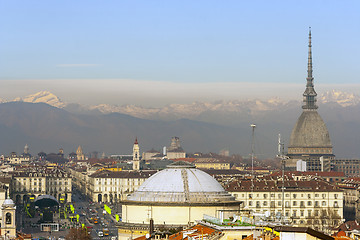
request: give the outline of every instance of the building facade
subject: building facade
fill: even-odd
[[[71,202],[72,188],[72,180],[69,174],[63,170],[57,167],[49,169],[45,167],[40,166],[31,167],[23,168],[16,170],[12,173],[12,182],[10,190],[10,193],[13,199],[15,199],[16,203],[21,203],[31,197],[35,198],[41,195],[51,195],[58,200],[63,199],[67,202]]]
[[[211,158],[197,158],[193,163],[197,168],[206,169],[215,169],[228,170],[231,168],[231,164],[221,159]]]
[[[137,190],[144,181],[157,171],[114,171],[102,170],[104,171],[99,171],[92,174],[88,176],[88,182],[87,195],[95,202],[118,202],[123,199],[129,194]]]
[[[264,213],[268,212],[269,216],[274,220],[282,218],[296,226],[311,226],[317,230],[322,225],[339,226],[343,218],[343,193],[341,189],[324,181],[308,180],[297,180],[287,179],[283,182],[282,180],[264,179],[266,178],[259,179],[257,178],[253,180],[241,180],[233,181],[224,188],[233,195],[237,200],[241,202],[241,206],[243,210],[249,210],[258,213]],[[323,222],[323,217],[326,217],[327,223]]]

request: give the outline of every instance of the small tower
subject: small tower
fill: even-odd
[[[82,146],[81,148],[80,144],[76,151],[77,159],[78,160],[85,160],[85,155],[83,153]]]
[[[173,137],[172,137],[170,146],[168,150],[172,151],[171,150],[179,149],[181,147],[180,145],[180,141],[179,137],[175,137],[177,136]]]
[[[24,154],[29,154],[29,147],[27,143],[24,148]]]
[[[140,170],[140,151],[138,141],[136,137],[133,147],[133,170]]]
[[[5,239],[14,239],[16,236],[16,229],[15,216],[16,208],[15,204],[12,199],[8,198],[3,202],[1,209],[2,213],[1,228],[1,236]]]

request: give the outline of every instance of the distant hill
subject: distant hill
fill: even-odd
[[[172,136],[180,137],[184,149],[189,152],[199,151],[206,152],[210,151],[217,152],[224,148],[228,148],[231,153],[239,153],[247,157],[250,152],[251,132],[250,123],[256,123],[256,152],[259,158],[271,157],[275,156],[277,147],[277,137],[280,132],[287,145],[293,127],[302,110],[300,101],[285,102],[278,99],[272,99],[265,101],[256,100],[238,101],[220,101],[211,103],[201,102],[195,102],[191,104],[173,104],[159,108],[147,108],[132,105],[116,106],[107,105],[85,106],[75,103],[65,103],[60,98],[49,92],[42,92],[22,98],[18,98],[10,102],[4,100],[0,107],[0,133],[3,137],[0,141],[0,152],[8,155],[11,151],[22,152],[25,144],[29,144],[33,154],[40,151],[55,152],[62,146],[67,153],[75,150],[81,144],[85,152],[99,151],[108,154],[131,154],[133,140],[137,136],[140,142],[141,152],[152,148],[160,150],[164,146],[168,145]],[[334,91],[330,91],[319,96],[319,112],[328,127],[336,156],[340,158],[360,158],[360,151],[357,144],[360,133],[360,98],[353,94]]]

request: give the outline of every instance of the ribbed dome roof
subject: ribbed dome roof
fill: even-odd
[[[15,205],[14,201],[12,199],[8,198],[5,200],[4,201],[2,205],[2,207],[14,207]]]
[[[293,129],[291,134],[289,147],[332,147],[332,146],[328,130],[324,122],[320,116],[317,111],[304,111],[298,119]]]
[[[166,169],[155,174],[145,181],[133,194],[129,195],[127,199],[130,201],[161,202],[198,203],[202,202],[203,203],[234,201],[234,197],[227,193],[217,180],[216,180],[208,174],[200,170],[183,163],[171,165]]]

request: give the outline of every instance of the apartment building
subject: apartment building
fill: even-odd
[[[137,190],[144,181],[157,171],[116,171],[102,170],[94,173],[88,176],[88,184],[87,195],[95,202],[117,202],[123,200],[129,194]]]
[[[12,172],[12,181],[10,191],[12,198],[14,198],[17,203],[21,203],[31,196],[35,198],[41,195],[50,195],[54,196],[57,200],[63,199],[67,202],[71,202],[72,186],[72,181],[70,175],[63,170],[57,167],[49,168],[42,166],[29,166],[25,167],[19,168]]]
[[[236,180],[228,184],[225,188],[230,193],[235,196],[236,200],[241,201],[241,206],[243,210],[247,210],[258,213],[267,213],[273,221],[280,220],[281,216],[295,226],[310,226],[316,229],[319,229],[325,226],[337,226],[343,221],[343,194],[342,190],[335,186],[322,180],[295,180],[287,178],[283,179],[274,179],[270,178],[259,178],[243,180]]]

